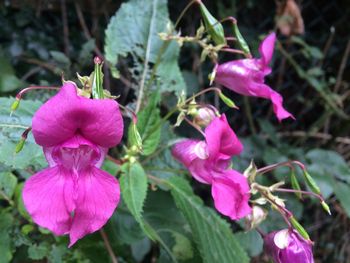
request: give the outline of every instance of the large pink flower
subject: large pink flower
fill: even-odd
[[[248,203],[249,197],[249,186],[247,180],[243,175],[236,171],[231,169],[227,169],[229,165],[231,157],[238,154],[243,150],[243,146],[233,131],[228,124],[225,115],[214,119],[205,130],[205,141],[187,139],[180,142],[175,145],[172,150],[173,156],[187,167],[194,178],[199,182],[212,185],[212,194],[216,209],[221,213],[235,220],[243,217],[249,214],[251,210]]]
[[[50,167],[35,174],[26,181],[23,191],[23,198],[25,206],[29,213],[37,224],[50,230],[57,235],[70,234],[70,247],[80,238],[101,228],[111,216],[119,202],[120,192],[118,181],[111,175],[99,169],[109,148],[118,144],[122,138],[123,130],[123,123],[118,104],[110,99],[93,100],[78,96],[76,85],[68,81],[57,94],[40,107],[33,117],[32,130],[36,143],[42,146]]]
[[[293,115],[284,109],[282,96],[264,83],[265,76],[271,73],[271,69],[269,66],[273,54],[276,37],[275,33],[271,33],[260,43],[259,52],[262,58],[244,59],[230,61],[220,65],[217,68],[215,81],[220,84],[242,95],[249,96],[260,97],[270,99],[273,105],[274,112],[279,121],[289,117],[294,119]]]

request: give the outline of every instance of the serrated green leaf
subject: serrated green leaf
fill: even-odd
[[[225,263],[240,262],[242,263],[250,261],[247,255],[235,238],[228,224],[210,208],[204,206],[202,201],[194,194],[188,182],[184,179],[175,176],[170,178],[167,182],[171,189],[172,194],[178,207],[182,212],[189,223],[196,243],[203,258],[203,261],[209,263],[216,262]]]
[[[147,177],[141,165],[137,162],[133,163],[127,163],[123,164],[121,168],[122,172],[122,175],[120,179],[120,184],[122,196],[125,203],[130,211],[137,221],[142,221],[142,214],[144,202],[146,198],[148,185],[147,181]]]
[[[141,62],[145,61],[147,56],[149,62],[147,76],[151,74],[152,68],[155,63],[159,63],[156,74],[159,78],[161,92],[170,91],[181,91],[185,86],[178,64],[179,46],[175,41],[164,43],[160,38],[158,34],[164,32],[168,32],[168,26],[170,23],[166,0],[147,0],[143,1],[137,0],[132,0],[126,3],[123,3],[115,15],[111,19],[109,24],[106,30],[105,47],[106,60],[113,65],[117,64],[120,57],[125,57],[129,55],[133,58],[135,67],[138,72],[138,76],[144,75],[140,72],[146,70]],[[141,79],[136,79],[137,83]],[[138,88],[138,85],[133,88]]]
[[[138,117],[137,128],[141,137],[142,141],[143,155],[147,156],[151,154],[156,150],[160,140],[161,132],[161,127],[160,123],[161,121],[160,112],[158,106],[159,97],[159,93],[156,92],[152,94],[147,106],[137,114]]]
[[[334,180],[333,182],[334,192],[336,196],[340,202],[346,213],[349,218],[350,218],[350,202],[349,200],[350,186],[349,184],[337,181]]]

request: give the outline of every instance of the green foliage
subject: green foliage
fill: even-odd
[[[12,66],[8,60],[5,56],[3,51],[4,50],[0,49],[0,70],[1,68],[0,75],[0,92],[10,92],[15,90],[23,86],[24,82],[19,79],[18,79]]]
[[[0,175],[0,199],[3,198],[10,200],[14,194],[17,183],[17,179],[15,175],[10,172],[1,172]]]
[[[3,211],[1,212],[0,213],[0,255],[1,255],[0,259],[0,263],[6,263],[11,262],[13,249],[11,243],[11,238],[10,234],[12,225],[14,219],[12,215]]]
[[[160,112],[158,106],[159,98],[159,94],[160,93],[156,92],[151,95],[151,98],[148,103],[146,107],[141,111],[137,114],[138,119],[137,126],[139,132],[142,140],[143,155],[147,156],[153,153],[157,148],[160,140],[161,132],[161,123]]]
[[[130,211],[137,221],[142,224],[142,214],[144,202],[146,198],[148,185],[147,182],[147,178],[145,173],[141,165],[137,162],[133,163],[126,163],[121,167],[122,175],[120,179],[120,183],[121,191],[123,199],[127,206]]]
[[[228,224],[215,213],[212,209],[205,207],[200,199],[192,193],[194,192],[187,181],[178,177],[172,177],[167,182],[171,188],[171,192],[175,200],[176,204],[190,224],[193,235],[198,247],[204,261],[209,263],[214,262],[232,262],[233,259],[238,262],[250,262],[246,254],[234,236]]]
[[[170,23],[166,0],[148,0],[144,1],[136,0],[132,0],[127,3],[123,3],[122,5],[110,22],[106,30],[105,47],[106,60],[112,65],[116,65],[120,57],[127,57],[129,54],[133,59],[134,67],[134,71],[138,72],[138,76],[143,76],[145,82],[145,77],[150,78],[157,76],[159,77],[160,89],[163,92],[180,91],[184,89],[185,85],[177,62],[179,53],[179,45],[175,42],[164,42],[159,38],[158,34],[164,32],[168,32],[168,27]],[[148,70],[150,62],[157,65],[151,69],[155,72],[150,73]],[[141,78],[134,76],[138,82],[144,85]],[[144,60],[144,64],[139,63]]]

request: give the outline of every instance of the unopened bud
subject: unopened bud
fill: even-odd
[[[310,188],[312,191],[313,192],[317,194],[321,194],[321,193],[320,189],[315,181],[309,173],[305,170],[304,169],[303,173],[305,180],[307,184]]]
[[[198,125],[204,127],[208,126],[216,116],[215,112],[211,108],[207,107],[203,107],[203,108],[198,109],[194,118],[194,122]]]
[[[221,23],[214,17],[210,14],[209,10],[206,8],[204,4],[200,2],[200,10],[208,33],[215,43],[217,45],[227,44],[226,43],[225,36],[223,27]]]
[[[20,152],[23,148],[26,140],[25,138],[21,138],[17,144],[15,148],[15,152],[16,154]]]
[[[220,99],[229,107],[232,108],[239,109],[233,101],[222,93],[221,91],[219,94]]]
[[[302,237],[309,241],[310,241],[310,239],[309,235],[303,226],[296,220],[294,216],[291,216],[289,219],[292,225]]]
[[[12,103],[11,108],[11,114],[16,110],[18,109],[20,103],[20,99],[16,98],[16,100]]]
[[[267,214],[266,210],[265,210],[259,206],[256,206],[256,205],[252,207],[252,212],[246,218],[246,222],[248,229],[253,229],[266,219],[267,215]]]

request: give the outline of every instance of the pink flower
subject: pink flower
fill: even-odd
[[[268,234],[264,239],[264,243],[266,251],[271,257],[275,263],[314,263],[313,255],[312,250],[312,242],[306,240],[299,235],[295,230],[284,229],[282,230],[273,232]]]
[[[279,121],[289,117],[294,119],[293,115],[284,109],[282,96],[277,92],[270,88],[268,85],[264,84],[264,77],[272,72],[269,66],[273,53],[276,37],[275,33],[271,33],[260,43],[259,52],[262,58],[243,59],[232,61],[219,65],[217,68],[215,81],[220,84],[242,95],[258,97],[270,99],[273,104],[273,109],[275,114]]]
[[[224,114],[220,117],[216,117],[205,130],[205,141],[187,139],[180,142],[175,145],[172,150],[173,156],[187,167],[194,178],[199,182],[212,185],[212,194],[215,206],[219,212],[235,220],[243,217],[249,214],[251,210],[248,203],[249,197],[249,186],[247,180],[243,175],[236,171],[231,169],[227,169],[230,163],[231,156],[239,154],[243,150],[243,146],[233,131],[228,124]]]
[[[118,104],[110,99],[93,100],[78,96],[75,84],[69,82],[64,84],[60,91],[43,105],[39,109],[34,115],[32,123],[32,130],[36,143],[42,146],[44,153],[49,164],[49,167],[35,174],[26,181],[23,191],[23,198],[25,206],[35,223],[50,230],[57,235],[70,234],[70,247],[80,238],[101,228],[111,216],[118,204],[120,195],[119,183],[113,176],[99,169],[109,148],[118,144],[122,138],[123,130],[123,123]]]

